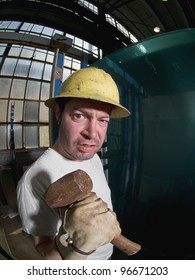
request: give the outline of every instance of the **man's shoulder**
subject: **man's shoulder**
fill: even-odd
[[[50,168],[51,163],[55,162],[55,160],[52,160],[52,149],[48,148],[48,149],[44,151],[42,155],[33,162],[30,166],[26,167],[26,169],[23,175],[23,178],[31,177],[35,173],[45,169]]]
[[[47,164],[45,165],[55,164],[56,160],[59,160],[60,159],[60,155],[51,148],[47,148],[44,152],[34,163],[36,166],[36,164],[38,165]]]

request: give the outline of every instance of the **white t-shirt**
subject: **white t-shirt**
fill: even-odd
[[[109,208],[112,209],[111,194],[105,177],[101,160],[97,154],[91,159],[80,162],[68,160],[51,148],[48,148],[38,160],[33,163],[33,164],[24,174],[20,180],[17,187],[18,209],[22,223],[23,230],[29,234],[39,236],[51,236],[56,234],[60,225],[60,218],[58,210],[50,208],[45,202],[44,195],[49,185],[57,180],[66,174],[78,169],[81,169],[87,172],[91,178],[93,183],[93,191],[107,203]],[[87,259],[94,259],[98,260],[110,258],[113,248],[112,244],[107,244],[97,249],[93,254],[89,255]]]

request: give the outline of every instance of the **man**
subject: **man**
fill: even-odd
[[[103,144],[106,134],[110,118],[115,117],[127,117],[131,113],[119,103],[119,95],[117,87],[111,76],[102,70],[92,67],[75,71],[63,84],[59,96],[48,99],[45,104],[50,108],[54,110],[59,126],[59,131],[58,138],[55,144],[50,148],[27,170],[21,179],[17,187],[18,207],[24,231],[32,236],[36,247],[44,259],[108,259],[111,257],[113,248],[110,242],[116,236],[120,234],[120,227],[117,221],[115,213],[112,210],[112,205],[110,191],[106,180],[101,162],[97,154]],[[44,200],[44,195],[49,185],[64,175],[78,169],[81,169],[88,173],[92,180],[93,184],[93,188],[92,193],[82,200],[73,204],[67,211],[60,216],[58,210],[48,207]]]

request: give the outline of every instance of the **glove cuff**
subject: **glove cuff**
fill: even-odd
[[[73,240],[69,237],[70,238],[66,238],[68,239],[66,240],[68,244],[69,247],[70,245],[72,249],[78,253],[84,255],[89,255],[93,253],[94,252],[96,251],[94,250],[87,252],[82,251],[76,247],[73,243]]]
[[[66,231],[64,234],[62,234],[58,240],[59,243],[64,247],[69,247],[69,246],[76,252],[83,255],[89,255],[93,253],[94,252],[96,251],[94,250],[92,250],[88,252],[85,252],[77,248],[74,244],[72,239]],[[59,244],[56,243],[57,247],[59,247]]]

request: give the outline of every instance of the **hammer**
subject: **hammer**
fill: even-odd
[[[69,173],[60,178],[56,181],[50,185],[45,194],[45,200],[48,206],[55,208],[64,207],[69,205],[84,198],[88,194],[91,192],[93,184],[91,179],[89,175],[84,171],[80,169]],[[138,244],[133,242],[120,234],[120,235],[115,237],[111,242],[113,245],[126,254],[130,256],[136,254],[142,247]]]

